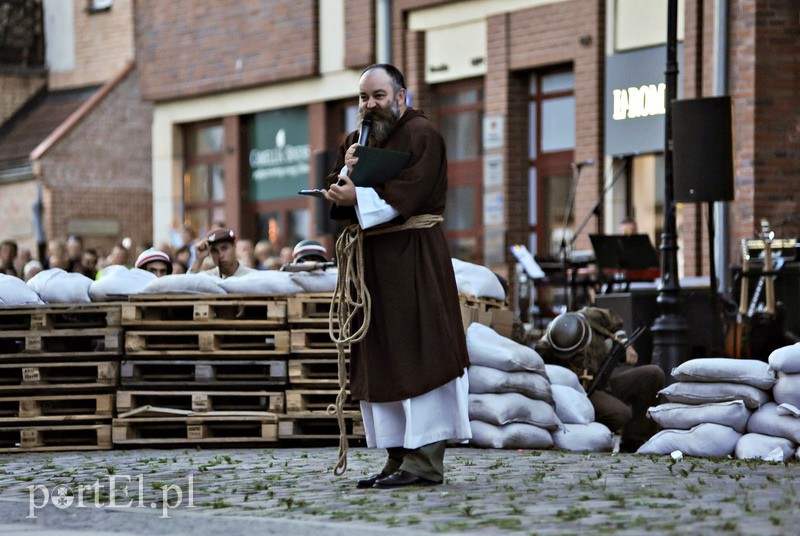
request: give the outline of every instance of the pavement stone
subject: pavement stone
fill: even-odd
[[[81,452],[0,454],[0,534],[85,535],[173,534],[178,535],[299,534],[352,535],[367,534],[520,534],[553,535],[597,533],[626,534],[797,534],[800,522],[800,463],[685,457],[678,462],[667,456],[527,450],[498,450],[450,447],[445,457],[445,484],[396,490],[355,489],[355,481],[381,468],[385,452],[376,449],[350,448],[346,474],[335,476],[337,448],[290,448],[152,449]]]

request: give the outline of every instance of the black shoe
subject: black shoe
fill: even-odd
[[[399,470],[384,478],[378,479],[375,484],[375,487],[383,489],[410,486],[420,486],[439,485],[443,482],[430,480],[413,474],[403,470]]]
[[[369,488],[373,487],[378,480],[384,478],[388,476],[382,471],[379,473],[375,474],[368,478],[359,480],[357,482],[357,488],[362,489]]]

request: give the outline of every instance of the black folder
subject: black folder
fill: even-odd
[[[359,146],[354,153],[358,160],[351,173],[350,178],[356,186],[367,187],[377,186],[395,178],[402,170],[410,157],[409,153],[400,152],[373,147]]]

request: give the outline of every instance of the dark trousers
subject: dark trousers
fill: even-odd
[[[603,391],[595,391],[590,398],[596,413],[595,420],[605,425],[614,433],[621,433],[623,442],[632,443],[638,445],[648,440],[656,431],[656,424],[645,416],[648,408],[655,405],[658,393],[663,387],[665,380],[664,372],[658,365],[645,365],[625,370],[623,369],[609,380],[607,389]]]
[[[443,463],[446,441],[438,441],[413,450],[402,447],[387,448],[388,458],[382,472],[387,475],[401,469],[417,476],[433,481],[439,482],[443,481]]]

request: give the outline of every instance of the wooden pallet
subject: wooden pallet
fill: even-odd
[[[178,330],[174,331],[126,331],[125,342],[126,355],[134,354],[138,357],[149,355],[156,356],[186,356],[199,353],[214,353],[215,357],[224,355],[247,356],[282,355],[288,354],[290,346],[290,335],[288,331],[234,330],[227,331],[211,330]]]
[[[117,391],[116,406],[119,415],[147,405],[200,412],[217,411],[262,411],[274,413],[284,413],[285,397],[283,392],[253,391],[153,391],[140,390],[136,391]]]
[[[313,390],[293,389],[285,391],[286,409],[286,415],[307,414],[327,414],[328,407],[335,403],[338,393],[338,389],[321,389]],[[348,392],[348,396],[345,402],[344,409],[348,411],[357,411],[360,407],[359,403],[351,400]]]
[[[0,393],[12,393],[22,391],[36,392],[46,390],[71,390],[109,389],[116,386],[119,378],[119,362],[101,361],[103,362],[64,362],[29,364],[20,363],[16,364],[0,363]]]
[[[328,326],[329,314],[331,307],[332,293],[310,293],[308,294],[298,294],[287,298],[287,320],[290,325],[303,325]]]
[[[0,427],[0,452],[72,451],[85,450],[108,450],[112,448],[110,424],[77,424],[75,425],[45,425]]]
[[[118,355],[122,353],[122,330],[114,328],[104,329],[89,328],[91,329],[64,329],[45,331],[0,331],[0,359],[7,360],[27,359],[31,357],[42,358],[60,358],[102,354],[113,355]]]
[[[459,297],[460,304],[470,307],[476,308],[482,311],[488,311],[494,309],[507,309],[508,307],[505,301],[492,298],[480,297],[482,298],[460,294]]]
[[[281,441],[294,440],[309,440],[338,442],[340,433],[336,416],[323,416],[316,414],[300,414],[289,416],[281,416],[278,426],[278,436]],[[360,412],[351,412],[344,413],[346,437],[350,439],[363,439],[365,436],[362,419]]]
[[[286,361],[281,361],[251,360],[189,360],[185,361],[167,360],[127,360],[122,362],[120,369],[121,385],[149,388],[156,388],[160,386],[186,387],[195,389],[206,386],[213,387],[232,387],[253,386],[263,387],[268,385],[285,386],[287,379]]]
[[[108,328],[119,328],[121,324],[120,304],[80,304],[52,304],[45,306],[14,307],[10,308],[0,307],[0,331],[24,331],[28,330],[43,331],[67,329]]]
[[[291,329],[291,353],[296,354],[312,354],[316,356],[337,356],[336,344],[331,340],[328,328]],[[349,354],[349,348],[345,351]]]
[[[301,387],[305,386],[318,388],[322,387],[331,388],[338,388],[338,357],[330,357],[332,358],[302,359],[290,359],[288,362],[288,374],[290,386],[296,386]],[[346,360],[347,371],[349,375],[349,360]]]
[[[65,395],[0,397],[0,423],[5,423],[25,421],[40,421],[45,420],[52,421],[95,420],[103,418],[111,418],[114,406],[114,394],[87,394]]]
[[[260,299],[218,300],[195,302],[175,301],[126,303],[122,305],[122,325],[129,327],[140,327],[169,330],[178,327],[196,328],[201,327],[228,327],[238,329],[244,327],[277,327],[285,325],[287,312],[285,299],[265,299],[261,296]]]
[[[113,419],[113,444],[118,445],[145,445],[150,446],[170,444],[208,444],[255,443],[278,442],[278,416],[272,413],[260,412],[244,412],[235,414],[225,412],[217,414],[211,413],[200,415]]]

